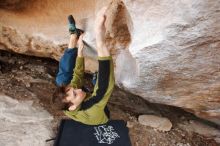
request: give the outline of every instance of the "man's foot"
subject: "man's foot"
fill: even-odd
[[[78,38],[83,32],[84,34],[84,31],[80,29],[77,29],[76,26],[75,21],[72,15],[69,15],[68,18],[69,26],[69,30],[70,34],[77,34]]]
[[[82,33],[83,35],[84,31],[80,29],[77,28],[76,30],[78,38]]]
[[[76,33],[76,30],[75,21],[72,15],[70,15],[68,16],[68,20],[69,24],[68,22],[69,26],[69,30],[70,34],[72,34]]]

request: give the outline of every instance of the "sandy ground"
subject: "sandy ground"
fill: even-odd
[[[51,97],[55,88],[54,79],[58,66],[58,62],[50,59],[45,59],[9,53],[8,52],[0,51],[0,93],[1,91],[0,102],[1,107],[0,110],[0,120],[1,124],[5,125],[4,128],[0,128],[0,145],[9,146],[20,145],[24,146],[32,144],[41,143],[40,145],[48,146],[53,144],[53,140],[46,142],[45,140],[55,137],[58,127],[60,119],[66,118],[61,111],[55,110],[57,109],[50,104]],[[191,114],[184,111],[178,108],[174,107],[150,103],[132,94],[126,92],[116,87],[110,100],[108,105],[111,112],[111,119],[123,119],[129,123],[129,134],[133,146],[216,146],[220,145],[216,141],[220,142],[219,133],[220,126],[214,124],[197,118]],[[137,119],[140,114],[151,114],[166,117],[172,122],[173,126],[169,132],[164,132],[156,130],[150,127],[144,126],[138,123]],[[37,133],[36,131],[43,133],[43,136],[35,139]],[[193,130],[193,123],[197,125],[199,130]],[[21,116],[26,118],[21,120]],[[4,130],[9,135],[4,134]],[[27,128],[21,128],[21,125]],[[19,110],[15,110],[17,106]],[[202,130],[203,134],[199,134]],[[12,135],[16,133],[16,137]],[[9,141],[13,138],[13,142]]]

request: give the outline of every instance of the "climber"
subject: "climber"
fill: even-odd
[[[106,105],[109,99],[114,87],[114,78],[113,63],[112,58],[108,49],[105,44],[105,30],[106,30],[104,25],[105,21],[105,9],[102,9],[98,15],[96,20],[95,27],[95,33],[97,49],[99,66],[97,82],[96,83],[92,94],[85,92],[82,88],[84,84],[84,61],[83,50],[84,46],[83,41],[83,31],[76,28],[74,18],[71,16],[68,17],[69,23],[70,41],[68,47],[69,49],[66,50],[60,61],[59,67],[59,71],[56,78],[56,82],[58,87],[54,95],[53,101],[56,101],[56,99],[60,99],[65,105],[64,113],[69,117],[74,120],[85,124],[92,125],[103,124],[107,122],[109,118],[109,112]],[[78,42],[78,50],[76,46]]]

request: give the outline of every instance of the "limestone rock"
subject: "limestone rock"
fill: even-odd
[[[170,131],[172,127],[172,124],[169,119],[163,117],[159,117],[154,115],[140,115],[138,118],[139,123],[146,126],[149,126],[158,130],[163,131]]]
[[[68,37],[66,17],[71,13],[77,20],[77,27],[86,29],[85,41],[88,43],[86,53],[90,60],[87,62],[86,69],[94,71],[97,67],[97,63],[94,59],[95,40],[93,27],[97,11],[103,6],[108,6],[108,11],[106,12],[107,20],[106,26],[109,33],[106,36],[107,48],[113,48],[112,53],[115,61],[116,81],[119,86],[149,101],[159,103],[181,107],[182,108],[197,115],[197,116],[214,122],[220,125],[220,40],[220,1],[198,0],[194,1],[186,0],[160,0],[156,1],[146,0],[140,0],[136,1],[132,0],[109,0],[105,1],[101,0],[83,0],[77,1],[67,0],[64,2],[61,0],[52,1],[54,0],[34,0],[36,1],[20,0],[13,1],[8,0],[4,0],[4,4],[0,4],[0,49],[5,49],[24,54],[53,58],[59,60],[65,48],[68,41]]]
[[[181,128],[189,130],[190,132],[194,132],[202,135],[207,137],[215,139],[216,142],[220,144],[220,130],[216,128],[212,127],[208,125],[206,125],[203,123],[196,121],[192,120],[188,123],[183,124],[179,124],[179,125]]]
[[[30,145],[35,146],[45,146],[49,145],[45,142],[45,140],[50,139],[53,135],[53,133],[51,123],[53,119],[53,117],[45,110],[40,107],[33,107],[33,101],[27,101],[23,102],[15,100],[10,97],[0,94],[0,124],[4,126],[0,126],[1,136],[0,141],[0,145],[9,146],[15,145],[30,146]]]
[[[131,43],[129,46],[129,51],[135,63],[131,65],[136,64],[133,73],[125,72],[123,68],[120,68],[121,74],[128,77],[116,81],[126,89],[145,98],[150,101],[160,103],[181,107],[189,111],[194,113],[198,116],[215,122],[220,124],[220,48],[220,43],[219,39],[220,35],[220,1],[199,0],[195,1],[186,0],[182,1],[178,0],[141,1],[124,0],[125,4],[133,23],[131,34]],[[125,61],[121,60],[121,64],[125,64],[124,68],[128,68],[129,64],[126,59]]]

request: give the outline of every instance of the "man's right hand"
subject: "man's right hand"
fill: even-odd
[[[106,31],[105,24],[106,17],[105,14],[107,7],[103,7],[98,13],[96,17],[95,24],[95,31],[96,41],[98,56],[103,57],[110,56],[109,50],[107,48],[105,44],[105,35]]]

